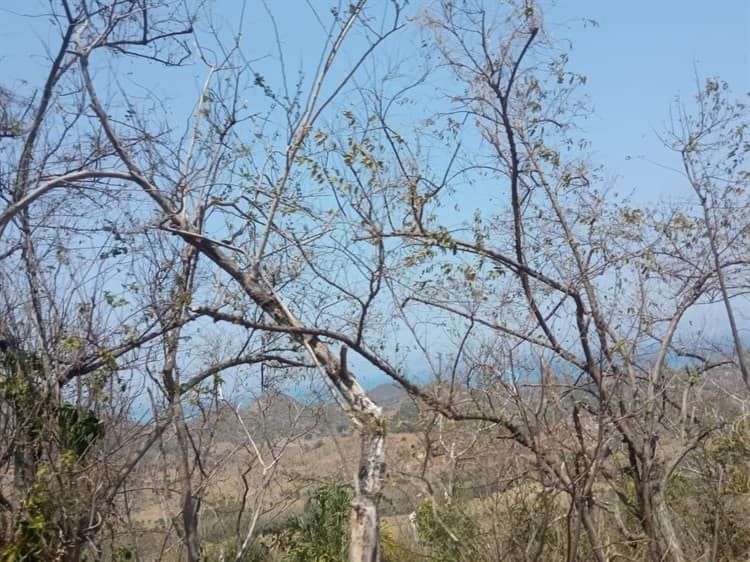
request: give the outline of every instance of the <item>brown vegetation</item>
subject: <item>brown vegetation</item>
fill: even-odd
[[[615,193],[590,155],[579,126],[588,109],[580,92],[585,83],[545,26],[543,5],[532,2],[441,1],[419,6],[400,0],[339,4],[324,13],[311,1],[310,45],[319,61],[291,76],[283,34],[269,2],[244,2],[237,20],[222,23],[207,3],[164,0],[55,0],[32,20],[49,27],[45,74],[37,85],[4,76],[0,96],[0,557],[4,561],[159,560],[566,560],[742,560],[750,553],[746,519],[750,489],[747,351],[744,347],[750,256],[746,107],[719,78],[701,81],[692,104],[676,104],[662,139],[680,164],[684,198],[646,208]],[[249,11],[268,17],[272,55],[246,52],[242,38]],[[182,95],[197,68],[205,75],[189,111],[179,119],[161,94]],[[363,375],[377,372],[393,385],[367,391]],[[694,324],[703,317],[717,324],[718,340]],[[241,408],[233,385],[259,398]]]

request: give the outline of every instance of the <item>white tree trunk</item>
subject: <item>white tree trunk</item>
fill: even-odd
[[[385,435],[381,409],[375,406],[377,411],[370,414],[370,418],[361,429],[361,452],[359,469],[355,482],[355,495],[352,502],[350,525],[350,545],[349,558],[350,562],[378,562],[380,558],[379,526],[378,505],[385,472]]]

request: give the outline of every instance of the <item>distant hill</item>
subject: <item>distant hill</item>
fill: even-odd
[[[307,401],[298,399],[283,392],[275,391],[264,393],[237,410],[225,402],[211,411],[209,420],[198,412],[192,415],[189,423],[192,428],[202,432],[209,431],[220,442],[236,443],[245,441],[248,432],[255,438],[272,440],[282,435],[302,433],[320,437],[333,434],[348,434],[352,432],[353,427],[347,415],[336,402],[329,400]],[[392,383],[385,383],[370,389],[367,394],[388,414],[395,411],[408,395],[399,385]],[[238,419],[238,413],[242,420],[242,424]]]
[[[377,386],[369,390],[368,394],[373,401],[384,409],[389,409],[396,405],[408,396],[405,390],[399,385],[395,383],[386,383]]]

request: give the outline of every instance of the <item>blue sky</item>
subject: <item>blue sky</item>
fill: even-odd
[[[695,92],[695,73],[702,77],[718,76],[728,81],[737,96],[750,91],[750,0],[657,0],[560,0],[555,3],[543,2],[546,24],[552,36],[572,42],[571,68],[588,76],[586,89],[596,113],[582,126],[592,141],[595,160],[605,166],[608,174],[623,192],[636,191],[639,200],[653,200],[663,194],[678,195],[687,188],[679,177],[642,158],[669,165],[671,159],[656,137],[656,132],[662,130],[671,104],[677,95],[687,99]],[[6,86],[16,79],[39,80],[45,64],[42,58],[30,58],[31,53],[42,55],[42,43],[54,43],[56,38],[46,19],[31,19],[25,15],[49,10],[47,1],[4,0],[0,6],[0,76]],[[319,50],[309,48],[317,31],[303,0],[277,0],[270,3],[282,33],[292,80],[297,65],[304,60],[306,66],[317,61]],[[267,16],[252,0],[245,16],[245,49],[249,56],[273,53]],[[214,11],[224,23],[235,27],[239,19],[241,0],[219,0],[214,3]],[[191,106],[204,72],[197,69],[188,77],[194,88],[181,89],[186,99],[172,99],[173,106]],[[325,16],[330,2],[314,0],[312,4]],[[597,26],[583,24],[588,19],[595,21]]]
[[[559,40],[571,40],[572,48],[569,68],[589,77],[585,89],[594,108],[594,115],[581,125],[592,142],[593,159],[603,167],[622,193],[634,192],[641,203],[688,193],[690,187],[676,174],[656,164],[675,164],[674,156],[661,146],[656,134],[664,128],[670,105],[677,95],[688,101],[696,89],[696,71],[701,78],[717,76],[729,82],[736,97],[750,91],[750,0],[651,0],[559,0],[555,6],[543,1],[548,31]],[[1,0],[0,5],[0,84],[10,86],[22,79],[41,84],[45,67],[43,43],[56,44],[56,35],[45,18],[31,18],[26,14],[43,12],[49,5],[46,0]],[[273,8],[282,33],[291,82],[301,60],[307,68],[315,64],[320,51],[312,35],[318,33],[303,0],[274,0],[269,3]],[[175,73],[149,70],[138,78],[168,92],[175,115],[181,120],[189,114],[205,75],[204,68],[195,68],[181,73],[179,84],[171,79]],[[249,0],[244,37],[246,54],[251,57],[272,54],[274,50],[266,14],[254,8],[258,3]],[[236,26],[241,4],[240,0],[216,0],[215,11],[226,24]],[[310,0],[323,14],[330,2]],[[268,60],[259,66],[274,68],[273,61]],[[594,20],[598,25],[584,25],[586,19]],[[136,69],[126,62],[121,70]],[[374,6],[386,1],[374,0]]]
[[[618,185],[625,191],[636,190],[638,198],[652,200],[660,194],[678,195],[688,189],[677,175],[644,161],[642,157],[667,165],[675,160],[662,146],[654,134],[664,128],[670,105],[678,95],[687,102],[696,91],[696,72],[702,78],[717,76],[729,82],[736,97],[750,92],[750,2],[746,0],[718,0],[711,2],[700,0],[577,0],[558,2],[558,6],[547,10],[547,20],[562,22],[552,29],[553,34],[572,39],[571,67],[587,75],[586,89],[593,103],[595,114],[585,125],[592,140],[596,159],[605,165],[611,175],[618,176]],[[591,18],[600,25],[582,28],[579,18]]]

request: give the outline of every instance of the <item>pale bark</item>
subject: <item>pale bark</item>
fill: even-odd
[[[378,500],[382,487],[385,467],[384,450],[385,433],[381,409],[370,399],[353,374],[347,370],[343,349],[340,362],[320,337],[292,312],[264,275],[262,264],[269,238],[273,230],[275,217],[285,191],[295,158],[321,112],[338,93],[377,45],[402,26],[396,24],[372,43],[333,90],[329,97],[321,98],[321,92],[332,64],[342,44],[364,7],[366,0],[360,0],[350,8],[350,13],[338,33],[334,34],[323,65],[316,77],[303,114],[286,150],[285,167],[275,186],[272,201],[251,267],[247,269],[225,251],[238,249],[203,235],[198,217],[203,210],[195,210],[195,217],[189,217],[186,207],[176,211],[165,190],[158,187],[138,165],[134,156],[120,140],[104,107],[98,97],[88,70],[89,49],[79,48],[78,56],[84,83],[94,111],[108,140],[134,182],[153,200],[166,219],[161,225],[164,229],[182,238],[189,247],[200,253],[235,280],[247,296],[282,330],[288,330],[291,337],[304,347],[325,378],[343,398],[362,436],[362,449],[352,506],[351,541],[351,560],[377,561],[379,557],[378,534]]]
[[[180,458],[178,467],[182,488],[182,513],[181,513],[183,537],[187,553],[187,562],[200,562],[200,537],[198,527],[200,503],[200,497],[196,496],[193,489],[189,458],[188,453],[190,449],[188,430],[185,420],[182,406],[179,402],[179,396],[174,408],[174,421]]]
[[[349,558],[350,562],[375,562],[380,560],[378,503],[382,488],[385,469],[385,433],[382,415],[378,412],[370,415],[370,423],[361,429],[361,450],[359,471],[356,480],[355,496],[353,500],[350,523],[350,547]]]
[[[658,560],[674,562],[685,562],[686,559],[682,549],[681,544],[672,521],[672,517],[662,492],[657,492],[652,498],[653,520],[653,533],[658,546]]]
[[[350,560],[357,561],[375,562],[379,560],[378,519],[378,502],[385,474],[385,431],[381,408],[372,401],[354,375],[348,370],[346,362],[346,346],[342,347],[340,359],[336,358],[328,346],[291,311],[258,270],[244,271],[221,251],[219,244],[192,231],[193,227],[181,214],[172,218],[177,233],[188,243],[217,265],[237,281],[249,297],[282,329],[287,328],[291,336],[306,348],[311,358],[344,399],[360,429],[362,442],[359,471],[352,506],[352,516],[350,528]]]
[[[658,483],[636,482],[638,498],[638,509],[641,525],[646,535],[650,540],[650,558],[655,561],[674,562],[685,562],[685,557],[678,537],[663,493]],[[647,480],[647,475],[642,478]]]

